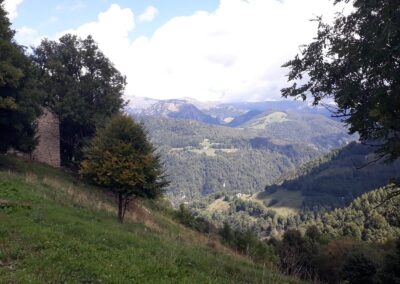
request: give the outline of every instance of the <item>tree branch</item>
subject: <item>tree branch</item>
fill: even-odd
[[[376,209],[380,207],[387,202],[392,199],[400,195],[399,181],[394,181],[394,183],[390,185],[389,184],[388,190],[393,189],[394,191],[389,193],[385,199],[379,204],[375,207],[373,208]]]
[[[356,166],[356,169],[359,170],[360,170],[369,166],[376,163],[380,160],[384,158],[386,156],[380,156],[376,158],[371,161],[370,161],[365,164],[361,166]],[[354,160],[353,161],[354,163]]]

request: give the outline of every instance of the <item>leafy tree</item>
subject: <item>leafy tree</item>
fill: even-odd
[[[209,234],[210,233],[215,231],[215,227],[209,222],[204,218],[199,216],[194,216],[191,211],[187,208],[186,208],[184,204],[180,204],[179,208],[180,209],[175,212],[175,216],[179,222],[186,226],[190,228],[192,228],[200,232]]]
[[[388,283],[399,284],[400,282],[400,269],[399,271],[400,263],[400,240],[399,238],[396,242],[394,252],[387,255],[384,261],[384,264],[381,272],[379,273],[380,283]]]
[[[290,229],[284,233],[283,238],[281,245],[278,250],[280,262],[279,266],[281,271],[289,275],[298,276],[303,276],[306,258],[303,249],[304,240],[303,239],[300,232],[296,230]]]
[[[120,114],[113,117],[106,127],[98,130],[90,145],[84,151],[85,160],[81,163],[80,174],[94,183],[114,193],[118,201],[118,218],[121,223],[123,221],[126,209],[130,202],[136,197],[155,198],[161,194],[164,188],[168,183],[165,178],[159,156],[154,153],[154,148],[147,140],[145,131],[141,125],[134,122],[130,117]]]
[[[223,225],[224,226],[220,229],[219,233],[223,240],[225,242],[228,244],[232,244],[234,240],[235,236],[234,237],[234,232],[228,222],[224,222]]]
[[[252,230],[238,231],[238,230],[234,232],[234,243],[239,252],[246,255],[250,256],[255,262],[264,264],[268,263],[272,264],[277,262],[275,254],[271,246],[264,242],[258,239],[256,234]]]
[[[348,256],[342,268],[342,278],[350,283],[355,284],[372,283],[377,282],[374,280],[377,269],[376,264],[366,256],[363,253],[355,251]]]
[[[318,228],[318,227],[314,225],[310,225],[312,226],[307,227],[305,234],[305,238],[306,237],[312,242],[317,243],[321,243],[323,238],[322,234]]]
[[[347,222],[343,227],[343,234],[344,236],[348,236],[356,239],[360,239],[361,237],[361,232],[358,226],[353,222]]]
[[[67,166],[82,159],[82,149],[84,142],[95,135],[96,126],[104,124],[106,120],[119,111],[124,105],[122,96],[126,81],[120,73],[104,55],[90,36],[85,39],[80,39],[73,35],[67,34],[60,38],[59,41],[43,40],[39,46],[33,50],[32,58],[40,69],[40,75],[43,86],[48,94],[47,104],[60,118],[61,153],[62,163]]]
[[[373,1],[353,0],[354,10],[350,15],[338,14],[333,25],[328,25],[318,18],[319,25],[317,36],[313,42],[305,46],[300,54],[282,66],[291,68],[288,77],[289,81],[294,81],[292,86],[282,89],[282,96],[287,97],[300,97],[305,100],[308,95],[312,97],[315,105],[326,99],[333,99],[337,106],[336,115],[343,118],[350,127],[350,133],[358,132],[362,141],[369,144],[374,144],[380,157],[388,161],[393,161],[400,157],[400,10],[400,2],[392,0]],[[348,0],[335,0],[334,3],[349,2]]]
[[[10,28],[10,24],[3,6],[3,0],[0,0],[0,137],[0,153],[6,152],[10,147],[23,152],[31,152],[34,148],[36,144],[35,134],[36,130],[35,120],[41,113],[40,97],[40,92],[37,87],[37,82],[35,78],[35,70],[29,59],[25,56],[23,48],[16,43],[14,39],[14,31]]]

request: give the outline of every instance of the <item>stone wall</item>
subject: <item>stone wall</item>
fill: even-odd
[[[61,162],[60,159],[60,139],[59,124],[59,120],[57,116],[51,112],[45,109],[42,115],[38,121],[38,125],[37,134],[39,139],[38,144],[36,148],[32,154],[34,160],[50,165],[54,167],[60,167]]]

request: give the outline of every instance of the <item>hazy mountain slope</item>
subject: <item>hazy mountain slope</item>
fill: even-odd
[[[327,160],[314,164],[307,165],[300,170],[302,173],[298,174],[294,172],[281,178],[286,180],[280,185],[276,185],[269,188],[262,196],[278,190],[300,191],[305,198],[303,205],[308,208],[312,208],[315,206],[329,207],[327,208],[346,206],[355,198],[368,191],[386,185],[393,178],[400,178],[400,160],[391,164],[387,164],[380,162],[369,164],[369,162],[375,159],[371,148],[357,143],[353,143],[329,156]]]
[[[164,101],[160,101],[152,105],[145,109],[140,112],[141,115],[152,116],[167,117],[181,119],[200,121],[209,124],[219,124],[219,120],[216,118],[206,114],[200,110],[195,106],[183,100],[168,100]]]
[[[223,107],[230,106],[239,109],[243,109],[248,111],[253,110],[257,110],[262,112],[276,110],[294,112],[310,113],[315,114],[319,114],[332,119],[330,112],[326,108],[322,107],[316,107],[312,106],[307,102],[300,101],[296,100],[283,100],[279,101],[274,101],[252,102],[241,102],[223,103],[218,106]]]
[[[243,124],[262,113],[262,111],[258,110],[250,110],[244,114],[236,117],[229,123],[226,126],[235,127],[239,126]]]
[[[344,144],[348,140],[349,136],[345,134],[346,132],[344,125],[340,123],[318,114],[301,113],[276,111],[270,111],[262,114],[248,121],[238,127],[250,128],[259,130],[260,136],[264,136],[268,138],[273,142],[277,144],[287,144],[300,143],[316,147],[320,150],[324,151],[327,149],[337,148]],[[356,139],[356,135],[352,139]]]
[[[140,113],[144,110],[159,102],[160,100],[153,99],[144,97],[140,97],[134,96],[135,97],[130,97],[129,101],[129,105],[127,108],[127,110],[131,113]]]
[[[226,125],[234,127],[245,122],[250,119],[256,114],[267,112],[276,111],[308,113],[321,115],[331,119],[338,120],[331,117],[331,113],[326,109],[322,107],[318,107],[310,106],[307,102],[287,100],[277,101],[251,102],[242,102],[222,103],[217,101],[213,102],[203,102],[188,98],[161,100],[157,100],[149,98],[135,97],[131,97],[127,111],[133,114],[151,115],[156,116],[173,117],[183,119],[189,119],[201,121],[206,123]],[[237,121],[231,125],[229,125],[235,118]],[[191,111],[194,115],[189,115]]]

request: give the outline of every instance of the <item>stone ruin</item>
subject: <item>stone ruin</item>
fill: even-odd
[[[59,121],[58,116],[46,109],[44,109],[42,116],[38,120],[37,130],[38,140],[38,144],[32,154],[32,158],[37,161],[44,163],[57,168],[61,166],[60,147],[60,138]]]

